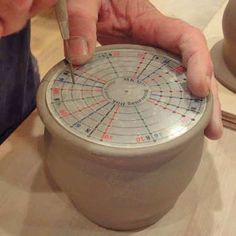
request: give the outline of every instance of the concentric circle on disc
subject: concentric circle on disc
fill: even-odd
[[[62,71],[57,76],[52,78],[47,87],[46,100],[48,108],[53,117],[64,129],[85,140],[103,145],[115,147],[127,147],[132,148],[150,146],[168,142],[185,133],[196,125],[202,116],[206,108],[207,99],[200,99],[191,95],[187,89],[185,70],[179,61],[160,50],[150,50],[146,47],[139,47],[121,48],[114,46],[103,50],[97,51],[92,60],[87,64],[83,66],[75,68],[75,84],[72,83],[68,68],[65,66]]]

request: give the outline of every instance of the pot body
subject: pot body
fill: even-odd
[[[230,71],[236,76],[236,13],[235,15],[236,9],[236,1],[234,0],[230,0],[225,10],[223,18],[223,31],[224,35],[223,50],[223,54],[225,62],[227,65]]]
[[[137,148],[128,145],[120,147],[93,142],[89,139],[82,138],[64,127],[55,118],[49,109],[47,101],[47,96],[50,82],[55,80],[60,73],[65,70],[65,63],[62,61],[49,71],[40,86],[37,97],[37,105],[40,116],[46,128],[45,133],[45,146],[46,150],[48,171],[56,183],[68,196],[79,210],[92,221],[104,227],[117,230],[132,230],[142,228],[153,224],[169,210],[173,207],[178,198],[192,179],[200,161],[203,148],[204,130],[209,122],[212,112],[212,95],[209,94],[204,112],[198,122],[192,127],[184,133],[166,142],[153,144],[149,146],[138,145]],[[106,48],[130,48],[130,45],[111,46]],[[156,49],[145,48],[147,51]],[[136,45],[131,48],[141,47]]]
[[[181,147],[176,147],[176,151],[166,150],[166,153],[157,153],[145,160],[143,156],[144,162],[140,163],[138,158],[136,163],[134,155],[132,161],[119,161],[119,157],[115,157],[105,158],[87,150],[77,148],[45,130],[45,142],[47,157],[47,163],[50,174],[61,189],[66,192],[69,197],[82,214],[97,224],[107,228],[118,230],[131,230],[146,227],[154,223],[164,215],[168,210],[172,208],[180,195],[191,180],[197,168],[202,154],[203,146],[204,134],[202,130],[196,135]]]

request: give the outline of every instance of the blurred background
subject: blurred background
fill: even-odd
[[[63,46],[60,34],[55,17],[54,10],[50,9],[38,15],[32,19],[32,37],[31,44],[32,50],[38,61],[41,75],[41,79],[49,69],[59,61],[63,59]],[[167,15],[174,17],[180,18],[197,27],[201,29],[204,29],[220,7],[227,1],[225,0],[208,0],[204,1],[188,0],[183,0],[179,1],[173,0],[151,0],[152,3],[162,12]]]

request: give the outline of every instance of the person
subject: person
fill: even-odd
[[[195,95],[201,97],[207,96],[211,89],[214,99],[214,103],[213,114],[205,133],[208,138],[217,139],[221,136],[223,130],[222,125],[219,99],[217,93],[217,88],[216,81],[213,74],[213,67],[203,34],[196,28],[178,19],[171,18],[164,15],[147,0],[92,0],[88,1],[80,0],[68,0],[69,27],[71,37],[75,39],[70,41],[70,48],[73,64],[81,64],[86,62],[91,58],[95,48],[97,39],[102,44],[127,43],[143,44],[168,50],[173,53],[180,55],[184,64],[187,69],[188,86],[191,92]],[[57,0],[0,0],[0,7],[0,114],[0,141],[5,139],[9,134],[35,107],[35,94],[37,89],[39,78],[35,61],[30,51],[30,27],[29,23],[30,18],[42,10],[54,6]]]

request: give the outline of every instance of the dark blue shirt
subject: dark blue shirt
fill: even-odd
[[[30,28],[29,23],[23,30],[18,33],[0,39],[0,143],[24,120],[35,107],[35,96],[39,81],[39,76],[38,76],[36,63],[30,52]]]

